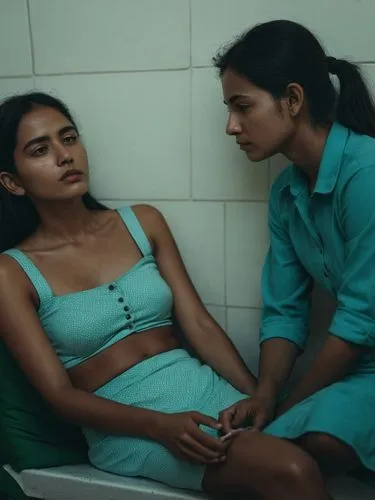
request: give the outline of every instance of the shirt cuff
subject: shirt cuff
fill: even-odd
[[[336,311],[331,323],[329,330],[331,334],[336,336],[351,343],[371,347],[375,347],[375,321],[371,318],[358,312],[339,307]]]
[[[270,321],[265,320],[262,325],[260,331],[260,344],[267,340],[275,338],[281,338],[293,342],[303,351],[306,347],[308,336],[308,330],[305,323],[291,321],[287,319],[277,318],[277,320]]]

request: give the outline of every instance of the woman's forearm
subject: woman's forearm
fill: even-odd
[[[366,347],[361,346],[350,343],[332,335],[329,335],[323,347],[317,356],[311,367],[292,392],[285,402],[281,405],[283,411],[285,411],[304,399],[318,391],[342,379],[358,360],[359,356],[366,350]]]
[[[283,388],[289,377],[298,354],[298,349],[297,345],[290,341],[282,338],[275,338],[264,341],[262,344],[260,355],[259,374],[257,394],[276,399],[278,395]]]
[[[199,328],[199,335],[189,336],[189,341],[202,361],[213,368],[218,374],[229,382],[242,393],[250,395],[254,393],[256,386],[256,380],[254,376],[246,366],[232,342],[221,328],[214,322],[209,321]]]
[[[56,397],[51,399],[49,402],[60,415],[67,420],[82,427],[91,428],[100,432],[111,435],[121,435],[150,438],[154,440],[159,426],[160,426],[163,415],[162,413],[146,409],[139,408],[111,401],[72,387],[67,387],[66,389],[62,389]]]

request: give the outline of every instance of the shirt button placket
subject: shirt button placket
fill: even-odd
[[[123,307],[124,312],[126,313],[125,317],[128,321],[125,327],[126,329],[130,329],[133,328],[133,322],[132,324],[129,320],[133,319],[132,318],[131,314],[129,313],[130,309],[131,308],[127,305]],[[112,283],[108,286],[108,290],[111,292],[113,292],[115,290],[116,286],[114,283]],[[118,303],[122,304],[125,302],[124,298],[120,296],[117,300],[119,302]]]

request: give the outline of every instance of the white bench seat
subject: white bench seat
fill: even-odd
[[[169,500],[173,499],[180,500],[198,500],[209,499],[210,497],[201,493],[173,489],[156,482],[145,479],[121,477],[100,471],[88,465],[76,465],[37,470],[26,470],[19,474],[15,474],[8,466],[7,469],[18,482],[27,496],[47,500]],[[329,487],[335,500],[375,500],[375,491],[357,480],[347,476],[342,476],[331,481]]]

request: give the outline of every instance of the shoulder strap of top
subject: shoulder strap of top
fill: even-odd
[[[4,252],[3,253],[16,260],[27,276],[33,285],[38,294],[41,306],[43,301],[54,295],[48,283],[32,260],[23,252],[17,249],[11,249]]]
[[[131,207],[126,206],[117,210],[121,217],[124,223],[144,257],[152,254],[152,249],[149,241],[147,236],[144,231],[139,221]]]

